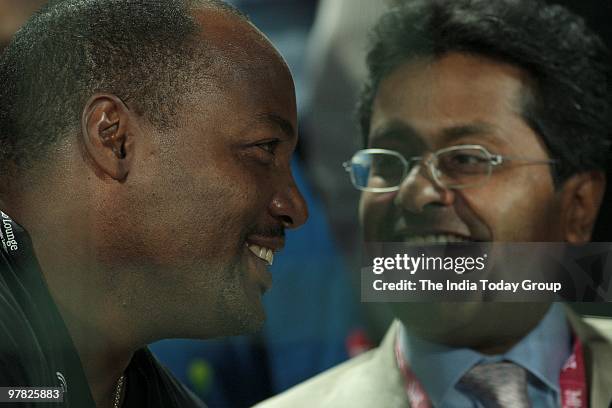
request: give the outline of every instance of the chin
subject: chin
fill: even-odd
[[[262,308],[257,308],[258,310],[243,311],[235,314],[235,310],[226,310],[226,313],[216,316],[215,318],[199,319],[181,330],[179,334],[173,332],[172,336],[164,336],[160,338],[174,337],[198,339],[211,339],[232,336],[246,335],[256,333],[261,330],[265,322],[265,315]]]
[[[240,328],[240,334],[253,334],[259,332],[263,327],[265,323],[266,319],[265,312],[260,315],[256,316],[251,316],[248,320],[244,321]]]
[[[487,303],[475,303],[471,302],[457,303],[418,303],[397,303],[391,305],[395,314],[412,334],[431,341],[450,345],[459,338],[474,321],[482,308],[487,307]]]
[[[235,334],[248,334],[260,331],[266,321],[266,315],[261,297],[253,301],[241,304],[239,309],[235,310],[236,313],[233,313],[233,317],[234,325],[239,332]]]
[[[265,322],[265,315],[261,314],[254,315],[242,316],[233,319],[228,316],[214,337],[219,337],[234,336],[254,334],[258,332],[262,329]]]
[[[209,301],[203,303],[199,311],[199,325],[209,327],[201,327],[201,331],[208,331],[214,337],[241,335],[253,333],[261,329],[265,321],[266,316],[262,300],[262,289],[250,279],[246,269],[238,265],[231,268],[229,272],[224,272],[216,281],[216,286],[209,291]]]
[[[464,347],[477,348],[484,345],[505,343],[513,339],[520,339],[534,328],[547,311],[550,304],[509,302],[504,303],[482,302],[458,302],[456,303],[405,303],[394,306],[395,314],[402,322],[410,333],[433,342],[444,344],[455,347]]]
[[[227,302],[220,314],[218,314],[219,318],[219,332],[218,336],[227,336],[251,334],[255,333],[262,329],[266,319],[266,315],[260,294],[254,298],[245,294],[239,299],[232,299],[236,301]]]

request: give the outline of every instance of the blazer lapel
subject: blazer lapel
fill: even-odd
[[[598,319],[596,318],[584,319],[580,317],[574,312],[567,309],[568,318],[573,329],[576,334],[582,341],[584,353],[586,369],[587,381],[590,386],[589,403],[590,407],[608,407],[612,402],[612,337],[607,337],[612,335],[612,320],[608,319]]]
[[[376,351],[377,355],[373,360],[370,368],[372,377],[377,384],[376,388],[379,390],[379,397],[389,399],[387,400],[378,400],[377,406],[386,407],[411,407],[407,398],[402,375],[398,367],[395,355],[395,344],[399,328],[399,321],[395,320],[386,334],[378,349]]]

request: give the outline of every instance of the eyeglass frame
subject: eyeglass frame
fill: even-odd
[[[489,181],[495,167],[500,166],[507,161],[522,161],[528,164],[539,164],[554,165],[559,162],[556,160],[534,159],[517,156],[510,156],[494,154],[481,145],[469,144],[446,147],[432,152],[428,156],[413,156],[407,159],[400,153],[394,150],[377,148],[363,149],[358,151],[347,161],[343,163],[343,167],[350,175],[351,181],[354,187],[360,191],[378,193],[382,193],[398,191],[401,187],[407,175],[414,167],[410,167],[413,162],[423,162],[427,168],[429,174],[433,180],[440,188],[449,189],[461,189],[477,187],[485,184]],[[490,164],[488,173],[484,176],[483,181],[475,184],[468,184],[453,186],[445,186],[436,173],[440,172],[435,163],[439,155],[445,153],[463,149],[474,149],[482,151],[485,155]],[[404,169],[401,180],[397,186],[389,187],[363,187],[357,186],[354,173],[352,170],[352,161],[359,153],[388,154],[398,157],[403,165]]]

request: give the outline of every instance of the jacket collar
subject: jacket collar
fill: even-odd
[[[587,382],[590,384],[589,396],[590,406],[597,407],[607,407],[612,401],[612,319],[591,317],[586,319],[580,317],[568,307],[566,307],[569,322],[576,334],[582,342],[586,369]]]

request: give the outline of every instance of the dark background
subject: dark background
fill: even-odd
[[[598,32],[611,50],[612,48],[612,24],[609,22],[612,17],[612,3],[608,0],[555,0],[555,3],[561,4],[565,6],[584,17],[590,27]],[[608,183],[608,187],[603,201],[599,218],[594,232],[593,241],[612,242],[612,171],[610,168],[607,173]],[[608,316],[612,316],[612,306],[605,303],[583,303],[574,305],[575,309],[582,313]]]

